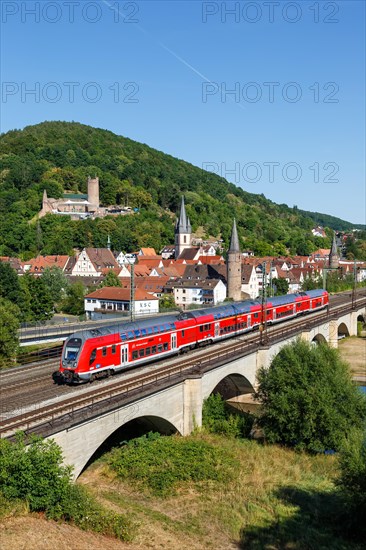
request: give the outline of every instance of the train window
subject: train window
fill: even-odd
[[[137,351],[133,351],[132,354],[132,359],[137,359],[138,357],[138,353]]]
[[[142,335],[146,335],[147,333],[146,329],[141,329],[141,333]]]
[[[122,333],[124,334],[121,334],[121,338],[122,340],[126,340],[128,337],[126,333]]]
[[[116,345],[112,345],[111,352],[112,350],[112,354],[115,354],[116,352]]]
[[[269,315],[270,315],[271,311],[269,310],[267,310],[266,314]]]
[[[152,346],[151,351],[153,354],[156,353],[157,349],[156,346]]]
[[[105,356],[107,355],[107,349],[108,348],[104,347],[102,349],[102,355]]]
[[[135,337],[139,337],[140,336],[140,332],[141,331],[137,330],[132,331],[134,332]]]
[[[182,337],[186,336],[185,335],[185,330],[182,330],[181,333]]]
[[[255,318],[253,319],[258,319],[259,317],[259,313],[254,313],[253,317]]]
[[[162,352],[163,351],[163,347],[160,343],[158,346],[158,352]]]
[[[164,343],[163,347],[165,352],[166,351],[168,350],[168,343]]]
[[[147,349],[146,347],[145,353],[146,351],[146,356],[150,355],[151,354],[151,350],[149,346]]]
[[[139,351],[139,355],[140,357],[144,357],[145,353],[145,350],[144,349],[140,349]]]
[[[153,328],[151,327],[150,326],[147,330],[148,334],[152,334],[153,332]]]
[[[95,349],[93,349],[91,353],[89,361],[89,365],[91,365],[94,361],[96,357],[97,350]]]
[[[128,338],[130,339],[134,338],[134,335],[132,331],[129,331],[128,334]]]

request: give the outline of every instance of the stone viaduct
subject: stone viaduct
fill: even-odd
[[[116,408],[99,416],[78,423],[50,436],[60,445],[63,451],[65,463],[74,465],[74,476],[78,477],[90,460],[106,441],[122,428],[134,435],[151,430],[167,434],[176,433],[187,435],[197,426],[201,426],[203,401],[215,390],[225,389],[225,398],[252,392],[256,385],[256,373],[261,366],[268,367],[273,356],[278,353],[282,346],[293,340],[297,336],[291,336],[271,345],[263,346],[244,356],[226,363],[203,374],[189,376],[184,380],[144,397],[138,398],[132,403]],[[339,337],[357,335],[357,320],[366,319],[366,311],[363,307],[316,326],[298,335],[310,342],[327,341],[332,347],[337,347]]]

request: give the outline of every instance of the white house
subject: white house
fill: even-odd
[[[109,314],[114,316],[118,314],[126,313],[130,311],[131,297],[130,289],[118,287],[104,287],[85,296],[84,303],[84,308],[88,319],[99,319]],[[143,315],[155,314],[159,313],[159,299],[154,295],[137,288],[134,293],[133,309],[136,316]]]
[[[176,305],[184,308],[192,304],[199,305],[216,305],[224,301],[226,297],[226,286],[222,280],[214,279],[200,280],[193,281],[185,280],[177,281],[171,285]]]
[[[259,288],[257,275],[255,267],[252,265],[242,265],[242,280],[241,291],[249,295],[251,299],[255,299],[259,294]]]
[[[73,266],[70,274],[73,276],[97,277],[101,275],[105,269],[109,269],[118,268],[118,265],[111,251],[106,248],[87,248],[82,250],[82,251],[77,258],[74,266]]]

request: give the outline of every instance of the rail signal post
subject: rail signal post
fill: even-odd
[[[266,261],[264,261],[262,265],[262,292],[261,315],[261,324],[259,328],[260,332],[260,345],[264,345],[268,342],[267,323],[267,286],[266,265]]]

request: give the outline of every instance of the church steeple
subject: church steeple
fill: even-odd
[[[240,254],[240,249],[238,235],[237,231],[236,222],[235,218],[234,218],[232,230],[231,239],[230,243],[229,252],[239,252]]]
[[[181,206],[179,219],[176,226],[177,232],[185,234],[191,234],[191,224],[189,218],[188,216],[187,218],[185,207],[184,196],[182,196],[181,202]]]
[[[185,248],[189,248],[191,243],[191,234],[192,232],[190,220],[186,213],[185,207],[184,196],[182,196],[180,213],[179,218],[176,223],[175,230],[175,258],[178,258],[181,253]]]
[[[333,239],[329,257],[329,267],[332,269],[337,269],[339,266],[339,256],[336,241],[335,231],[333,234]]]
[[[235,301],[241,300],[241,257],[239,241],[235,218],[233,224],[230,242],[230,246],[228,251],[227,266],[227,296]]]

